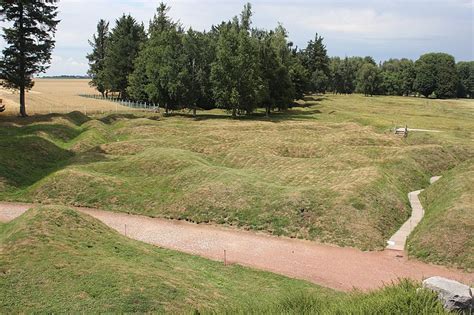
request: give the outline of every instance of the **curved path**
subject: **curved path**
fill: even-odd
[[[418,196],[425,190],[421,190],[413,191],[408,194],[408,197],[412,211],[411,217],[404,223],[401,227],[390,239],[387,243],[389,245],[385,249],[401,251],[405,250],[406,241],[408,237],[415,228],[421,221],[424,215],[424,210]],[[435,176],[430,179],[430,184],[432,184],[439,180],[442,176]]]
[[[409,260],[397,251],[365,252],[351,248],[341,248],[308,241],[276,237],[263,234],[207,225],[201,225],[178,221],[173,221],[142,216],[111,212],[94,209],[76,208],[81,212],[91,215],[117,231],[133,239],[219,261],[224,260],[224,249],[228,263],[235,263],[309,281],[318,284],[340,290],[350,290],[354,288],[365,290],[374,289],[401,278],[408,278],[419,280],[436,275],[442,276],[470,284],[474,283],[474,275],[451,269]],[[0,221],[8,221],[20,215],[34,205],[27,204],[0,203]]]

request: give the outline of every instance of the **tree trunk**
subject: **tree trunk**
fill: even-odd
[[[196,117],[196,109],[194,106],[193,111],[193,117]]]
[[[26,117],[28,116],[26,112],[25,99],[25,89],[24,85],[21,85],[20,88],[20,114],[22,117]]]
[[[19,6],[20,15],[19,20],[18,30],[20,37],[20,47],[19,52],[20,56],[20,60],[19,64],[21,81],[19,85],[20,91],[20,115],[23,117],[27,117],[25,102],[25,63],[25,45],[24,24],[23,19],[24,13],[23,4],[20,0],[18,4]]]
[[[165,113],[168,114],[169,112],[168,105],[169,104],[165,103]]]
[[[236,108],[233,108],[232,111],[232,117],[235,118],[236,118],[237,114],[236,116]]]
[[[266,106],[266,117],[269,117],[270,116],[270,112],[271,110],[270,106]]]

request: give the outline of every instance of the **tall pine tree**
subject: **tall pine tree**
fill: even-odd
[[[113,30],[108,41],[104,63],[104,76],[105,84],[112,92],[118,92],[120,97],[127,97],[128,76],[134,71],[134,62],[145,39],[145,33],[143,25],[138,24],[134,18],[129,15],[124,15],[116,21],[116,25]]]
[[[251,12],[251,7],[249,4],[244,7],[240,20],[236,17],[230,22],[221,24],[218,28],[219,34],[216,47],[216,58],[212,65],[211,74],[211,80],[213,87],[213,93],[217,106],[231,111],[234,118],[239,113],[250,113],[256,106],[258,102],[258,98],[262,84],[259,70],[258,49],[258,44],[256,39],[250,36]]]
[[[310,76],[309,80],[310,84],[309,89],[314,92],[325,92],[328,87],[330,74],[329,69],[329,57],[327,56],[327,52],[326,47],[323,43],[323,38],[316,33],[315,39],[308,42],[308,46],[302,52],[302,58],[303,64],[307,70]]]
[[[54,36],[58,22],[56,1],[24,0],[17,1],[1,1],[0,6],[0,16],[12,25],[3,29],[4,33],[3,37],[7,45],[3,50],[3,56],[0,60],[0,79],[4,82],[1,84],[8,88],[17,89],[20,91],[20,113],[23,118],[27,116],[25,100],[25,91],[31,89],[34,84],[32,75],[43,72],[48,68],[51,57],[51,53],[55,45]]]
[[[104,96],[107,88],[105,79],[104,74],[104,64],[109,34],[109,23],[102,19],[97,23],[97,34],[93,34],[93,40],[88,42],[92,48],[92,52],[86,56],[89,61],[90,68],[88,73],[92,78],[90,85],[96,87],[99,92]]]

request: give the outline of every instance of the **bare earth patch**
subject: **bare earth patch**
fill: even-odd
[[[225,257],[227,264],[235,263],[310,281],[325,286],[340,290],[348,291],[352,289],[371,290],[404,278],[420,280],[437,275],[454,279],[470,284],[474,283],[474,274],[409,260],[405,256],[401,257],[398,252],[387,251],[381,252],[364,252],[351,248],[343,248],[306,241],[274,237],[256,233],[206,225],[202,225],[103,211],[96,209],[79,208],[79,210],[98,219],[110,227],[131,238],[159,246],[209,258],[221,262]],[[22,204],[0,203],[0,220],[7,221],[29,209],[32,205]]]

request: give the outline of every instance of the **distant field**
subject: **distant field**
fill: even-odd
[[[77,95],[82,94],[96,94],[97,92],[89,86],[89,79],[35,79],[35,85],[31,91],[27,93],[26,100],[27,112],[30,114],[67,113],[73,111],[81,111],[85,113],[93,113],[112,112],[118,110],[130,110],[128,108],[106,101],[84,98]],[[17,115],[19,110],[19,95],[0,88],[0,96],[6,105],[6,113]]]
[[[445,101],[398,97],[326,96],[307,97],[301,105],[283,114],[274,114],[269,120],[260,113],[233,121],[226,112],[216,110],[198,113],[197,119],[181,114],[168,117],[146,113],[86,116],[79,113],[33,117],[27,120],[0,117],[0,147],[0,198],[4,199],[78,205],[198,222],[210,222],[281,235],[367,249],[383,249],[386,241],[410,215],[407,192],[427,187],[430,176],[440,175],[473,157],[474,114],[472,101]],[[395,123],[413,128],[436,129],[441,133],[412,132],[407,139],[396,137],[390,130]],[[447,239],[454,238],[462,230],[450,229]],[[472,211],[474,207],[470,206],[464,211]],[[471,268],[466,259],[464,267]],[[422,233],[433,233],[426,229]]]

